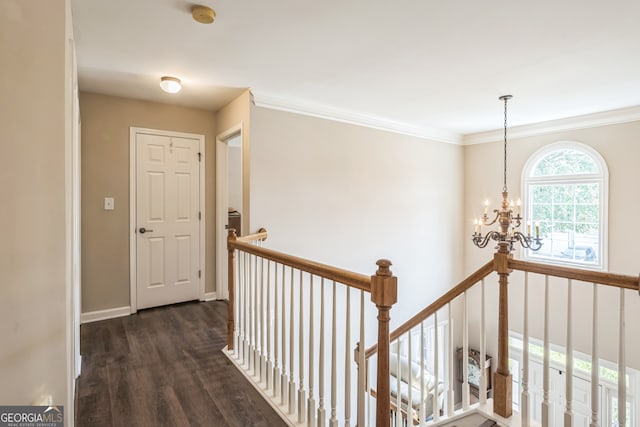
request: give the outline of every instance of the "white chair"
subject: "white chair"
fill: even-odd
[[[409,380],[411,377],[411,403],[414,413],[414,418],[413,423],[417,424],[424,415],[426,421],[433,415],[435,395],[437,395],[439,406],[442,410],[444,397],[443,393],[444,385],[440,380],[436,388],[435,379],[432,373],[428,371],[426,365],[423,373],[421,371],[420,364],[412,361],[410,367],[408,358],[404,356],[400,356],[400,384],[401,410],[403,418],[406,418],[407,405],[409,394]],[[397,381],[398,375],[398,355],[392,351],[390,354],[390,376],[391,374],[390,386],[392,405],[396,406],[398,387]],[[424,413],[421,413],[421,394],[420,390],[421,384],[421,377],[424,377]]]

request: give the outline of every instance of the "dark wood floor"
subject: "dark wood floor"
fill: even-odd
[[[228,360],[221,351],[225,344],[227,303],[214,301],[205,303],[195,302],[144,310],[135,315],[82,325],[81,334],[82,373],[78,381],[76,426],[87,426],[286,426],[284,422]]]

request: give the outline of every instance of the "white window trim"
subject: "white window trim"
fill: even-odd
[[[529,188],[531,184],[539,184],[565,182],[565,184],[590,182],[599,183],[601,188],[599,205],[601,222],[600,230],[599,264],[591,265],[564,260],[549,258],[534,257],[529,255],[527,250],[521,251],[521,257],[525,259],[557,265],[562,265],[595,270],[608,270],[608,222],[609,178],[608,167],[605,160],[600,153],[590,146],[576,141],[560,141],[546,145],[530,155],[524,166],[521,179],[521,192],[525,206],[523,213],[523,223],[530,221],[529,198]],[[584,152],[592,157],[600,168],[600,174],[590,174],[570,175],[554,177],[545,176],[541,177],[530,177],[532,170],[539,161],[549,153],[561,149],[571,149]]]

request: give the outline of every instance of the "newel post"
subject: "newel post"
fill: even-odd
[[[512,416],[512,376],[509,370],[508,325],[508,281],[509,275],[512,271],[509,267],[509,261],[513,258],[506,247],[501,247],[498,252],[494,255],[494,263],[495,269],[499,276],[499,313],[498,336],[498,362],[497,369],[494,375],[494,400],[493,409],[495,413],[503,417],[508,418]]]
[[[378,269],[375,275],[371,277],[371,300],[375,303],[378,310],[378,341],[377,345],[378,351],[377,378],[376,426],[382,426],[386,427],[390,425],[390,376],[389,372],[390,340],[389,322],[390,320],[390,309],[397,300],[397,278],[393,276],[389,267],[393,264],[388,260],[377,260]]]
[[[228,311],[227,334],[227,348],[229,351],[234,350],[234,328],[235,320],[234,316],[235,310],[235,292],[234,294],[235,286],[235,249],[232,245],[232,242],[235,242],[237,238],[235,229],[231,228],[228,231],[227,243],[228,257]]]

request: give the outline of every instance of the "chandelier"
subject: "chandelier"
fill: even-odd
[[[499,252],[508,253],[512,252],[516,243],[519,242],[522,247],[535,251],[539,250],[542,246],[542,242],[539,236],[539,224],[535,223],[535,237],[531,235],[531,224],[527,224],[527,233],[525,234],[517,230],[521,226],[522,218],[520,214],[521,201],[517,200],[517,206],[509,197],[507,185],[507,101],[512,98],[512,95],[504,95],[498,98],[504,102],[504,162],[502,200],[500,208],[492,210],[495,215],[492,219],[488,216],[489,202],[485,200],[484,212],[481,218],[474,220],[474,231],[472,240],[475,245],[480,248],[486,247],[491,240],[498,242],[496,248]],[[483,235],[482,226],[490,226],[498,222],[498,230],[492,230]],[[516,211],[514,216],[514,206]]]

